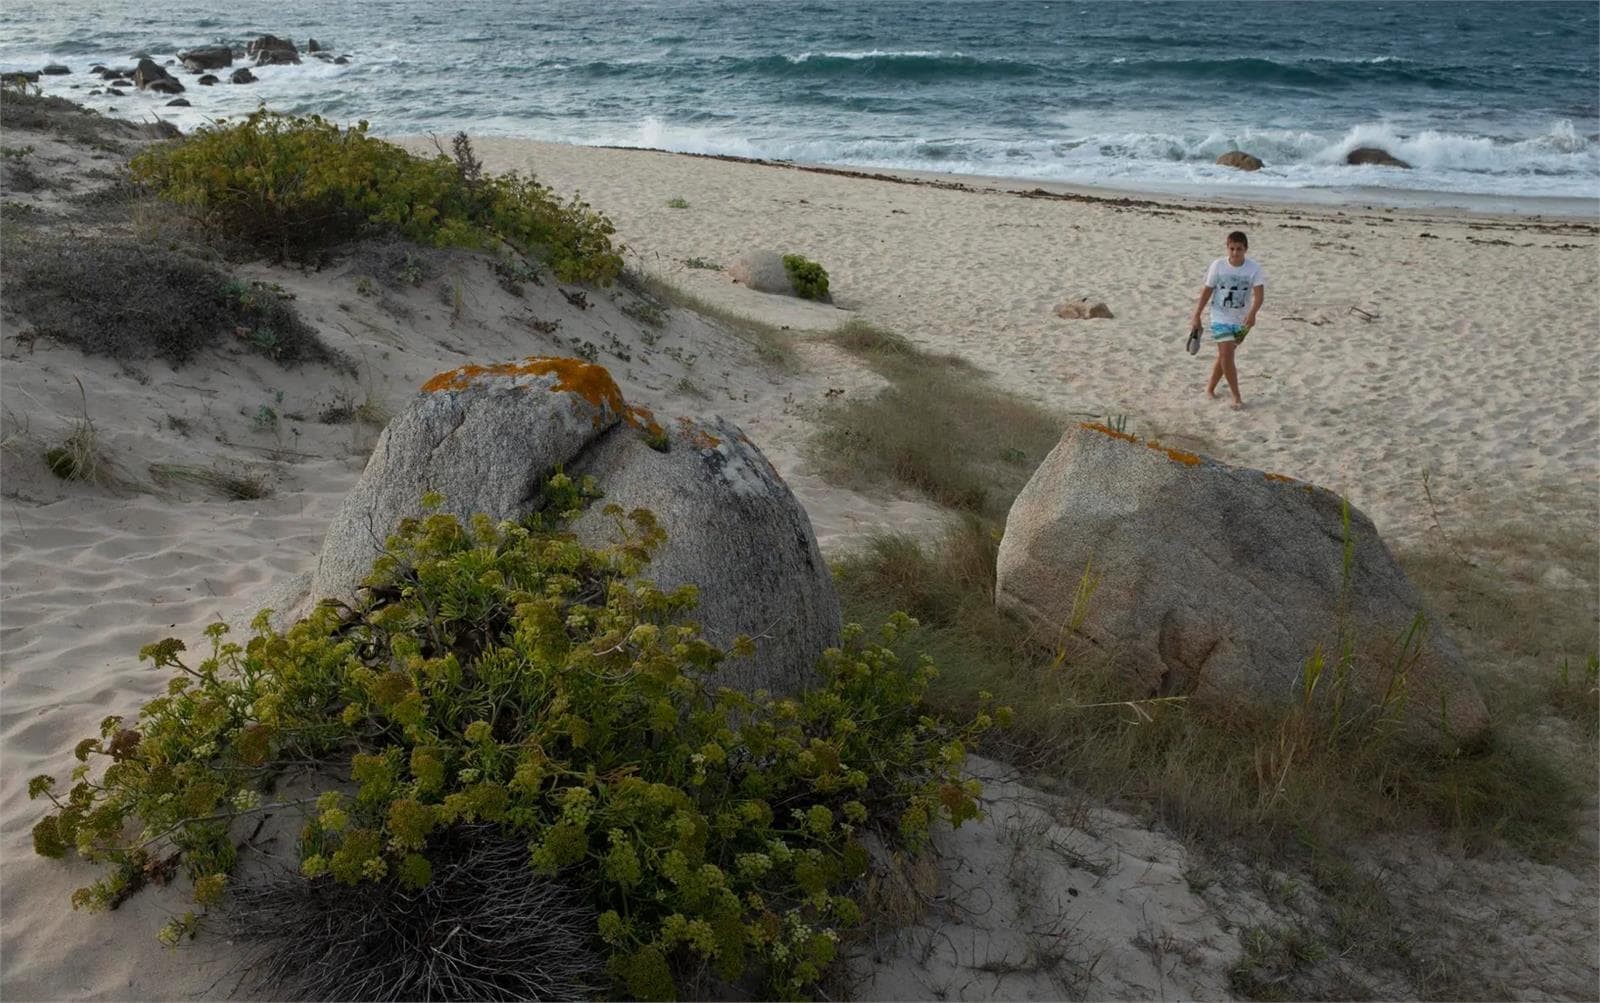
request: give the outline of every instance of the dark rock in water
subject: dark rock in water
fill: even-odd
[[[176,82],[169,72],[149,58],[143,58],[139,62],[132,75],[133,83],[141,89],[149,89],[152,83],[163,80]]]
[[[1350,151],[1346,157],[1346,163],[1350,165],[1368,165],[1391,166],[1406,169],[1410,169],[1412,165],[1395,157],[1380,148],[1359,147]]]
[[[106,94],[119,97],[125,96],[125,91],[113,87],[107,89]]]
[[[61,64],[51,64],[42,68],[40,72],[44,75],[66,75],[72,72],[70,68]]]
[[[262,35],[248,44],[246,51],[249,56],[255,59],[257,65],[290,64],[297,64],[301,62],[299,54],[292,41],[271,35]]]
[[[199,72],[231,66],[234,58],[232,50],[225,46],[208,46],[189,50],[180,54],[184,66],[194,72]]]
[[[340,55],[332,61],[337,65],[347,65],[350,61],[350,57],[346,55]]]
[[[241,67],[233,72],[230,77],[230,82],[234,84],[247,84],[257,82],[258,78],[253,75],[248,68]]]
[[[1247,171],[1254,171],[1259,170],[1265,165],[1259,158],[1239,150],[1227,151],[1215,160],[1216,165],[1231,167]]]
[[[323,51],[323,48],[315,38],[308,38],[306,49],[307,52],[314,53],[321,51]]]
[[[96,96],[100,95],[105,92],[101,89],[97,88],[89,91],[87,96]]]
[[[115,78],[107,78],[106,82],[108,86],[129,88],[134,86],[129,79],[121,77]]]
[[[92,74],[103,76],[108,72],[106,67],[101,64],[95,64],[87,71]]]
[[[184,92],[185,88],[178,80],[168,78],[150,81],[144,89],[153,92],[163,94],[178,94]]]
[[[168,107],[189,107],[190,103],[187,99],[181,98],[177,98],[166,103]]]
[[[204,86],[209,86],[219,83],[219,78],[212,74],[205,74],[198,78],[197,83]]]

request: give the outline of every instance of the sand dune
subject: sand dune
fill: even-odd
[[[962,354],[1017,392],[1074,415],[1127,415],[1131,430],[1323,484],[1350,496],[1392,541],[1427,540],[1436,520],[1594,528],[1600,271],[1595,221],[1500,219],[1445,213],[1024,198],[991,180],[956,189],[680,156],[494,140],[479,145],[491,169],[530,168],[560,191],[577,190],[616,219],[633,266],[724,308],[788,329],[801,341],[794,370],[768,365],[750,339],[680,309],[659,329],[628,313],[639,297],[623,289],[591,294],[585,310],[547,284],[513,296],[473,257],[439,253],[421,285],[364,288],[356,259],[319,272],[251,265],[245,275],[281,284],[327,343],[358,363],[354,377],[318,365],[284,369],[238,346],[224,346],[180,371],[158,362],[127,365],[42,341],[19,342],[21,319],[4,313],[0,541],[0,742],[6,998],[163,998],[211,994],[231,963],[227,945],[206,941],[172,955],[151,940],[164,910],[183,907],[172,894],[141,895],[118,916],[73,915],[66,900],[91,870],[32,856],[27,778],[69,769],[71,746],[109,713],[130,713],[165,681],[136,663],[138,647],[170,634],[196,645],[206,624],[293,599],[332,512],[359,473],[377,427],[350,414],[392,412],[432,373],[463,363],[588,350],[613,370],[630,399],[669,414],[723,414],[740,423],[770,456],[806,506],[825,550],[835,555],[876,529],[932,533],[943,516],[917,497],[860,497],[810,473],[804,455],[814,413],[832,397],[873,393],[881,381],[838,350],[803,339],[853,316],[899,331],[926,349]],[[1239,414],[1201,395],[1210,357],[1182,353],[1186,321],[1205,267],[1233,227],[1244,227],[1271,278],[1266,310],[1240,361],[1249,409]],[[728,262],[753,247],[803,252],[829,268],[837,305],[829,309],[751,292],[685,259]],[[53,478],[40,456],[86,416],[93,422],[116,482],[100,487]],[[265,498],[229,502],[197,482],[161,483],[151,463],[247,474],[273,489]],[[1085,294],[1108,301],[1115,320],[1062,321],[1054,304]],[[1581,982],[1592,922],[1566,944]],[[47,191],[31,197],[46,213],[67,211]],[[1429,471],[1438,514],[1422,494],[1422,471]],[[1195,983],[1209,994],[1222,986],[1215,971]],[[1555,590],[1591,587],[1576,577]]]

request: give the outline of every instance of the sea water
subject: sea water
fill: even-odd
[[[37,70],[50,61],[70,65],[73,75],[42,78],[44,89],[131,119],[159,116],[187,129],[258,107],[369,123],[378,135],[471,133],[856,166],[1006,177],[1148,190],[1225,188],[1280,196],[1332,191],[1410,193],[1464,205],[1474,196],[1600,200],[1600,4],[1581,3],[1017,2],[1013,0],[505,0],[230,3],[202,0],[158,4],[64,1],[8,4],[0,18],[0,68]],[[351,61],[254,68],[256,84],[203,87],[177,67],[193,107],[172,108],[158,95],[91,96],[90,64],[127,65],[140,53],[165,61],[182,49],[211,44],[239,45],[267,31],[304,45],[309,36]],[[1373,145],[1412,164],[1412,169],[1347,166],[1346,153]],[[1217,155],[1242,148],[1267,163],[1255,174],[1214,166]]]

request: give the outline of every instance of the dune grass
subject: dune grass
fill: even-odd
[[[760,361],[781,371],[793,371],[798,361],[789,335],[778,327],[755,320],[733,311],[722,308],[660,278],[624,271],[619,278],[619,284],[631,290],[653,296],[669,304],[695,313],[715,323],[750,346]]]
[[[886,378],[890,384],[872,398],[840,402],[820,415],[821,429],[812,444],[812,459],[826,480],[855,489],[889,486],[910,488],[953,510],[1002,520],[1016,494],[1059,439],[1067,419],[1008,393],[959,357],[925,353],[900,334],[852,320],[825,339],[856,356]]]
[[[230,471],[217,466],[210,467],[194,465],[150,464],[149,473],[158,484],[171,487],[187,485],[201,488],[214,493],[227,500],[256,500],[267,497],[273,492],[271,486],[260,473],[248,471]]]
[[[905,609],[922,625],[901,642],[907,657],[926,651],[941,669],[935,696],[950,711],[975,706],[982,691],[1016,708],[1016,720],[995,754],[1019,765],[1064,777],[1080,788],[1127,806],[1144,808],[1187,839],[1200,843],[1278,845],[1287,837],[1316,845],[1335,845],[1366,832],[1435,828],[1460,847],[1475,852],[1503,842],[1538,859],[1548,859],[1570,841],[1582,791],[1552,759],[1520,742],[1502,720],[1472,748],[1456,751],[1423,745],[1387,729],[1336,727],[1315,703],[1280,711],[1198,700],[1149,700],[1086,648],[1031,634],[994,607],[994,565],[1000,533],[993,523],[970,516],[930,546],[903,536],[877,536],[863,551],[835,565],[848,620],[870,622],[887,610]]]

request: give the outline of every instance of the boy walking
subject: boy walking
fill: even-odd
[[[1257,262],[1247,257],[1248,239],[1243,231],[1233,231],[1226,236],[1226,256],[1214,260],[1209,267],[1191,321],[1191,328],[1200,328],[1202,313],[1209,301],[1212,337],[1219,351],[1207,385],[1207,396],[1214,398],[1218,382],[1226,377],[1235,410],[1243,407],[1235,364],[1237,348],[1256,321],[1257,314],[1264,301],[1265,272]]]

